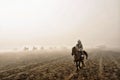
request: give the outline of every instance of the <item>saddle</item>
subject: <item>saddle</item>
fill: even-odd
[[[75,49],[76,47],[77,52],[77,56],[79,56],[81,60],[84,59],[84,53],[82,49],[83,48],[80,48],[76,46]]]
[[[74,57],[74,61],[80,60],[83,61],[84,59],[84,55],[83,51],[78,51]]]

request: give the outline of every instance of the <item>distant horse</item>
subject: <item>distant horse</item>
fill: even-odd
[[[72,50],[72,56],[74,56],[74,61],[76,64],[77,72],[79,68],[80,70],[81,68],[80,63],[82,63],[82,67],[85,67],[84,60],[84,55],[85,55],[87,60],[88,56],[88,55],[86,51],[85,50],[81,51],[77,51],[76,47],[73,47]]]

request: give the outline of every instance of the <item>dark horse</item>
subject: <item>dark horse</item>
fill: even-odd
[[[81,51],[77,51],[76,47],[73,47],[72,50],[72,56],[74,56],[74,61],[76,64],[77,72],[79,68],[80,69],[83,67],[85,67],[84,60],[84,55],[85,55],[87,60],[88,56],[88,55],[86,51],[85,50]],[[81,68],[80,63],[82,63],[82,67]]]

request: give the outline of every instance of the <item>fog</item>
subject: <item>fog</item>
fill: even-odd
[[[82,42],[84,47],[87,48],[92,48],[100,45],[104,45],[110,48],[120,48],[120,19],[120,1],[118,0],[1,0],[0,3],[0,49],[8,49],[19,48],[27,45],[28,46],[32,46],[36,45],[41,46],[70,46],[70,47],[75,45],[79,38]]]

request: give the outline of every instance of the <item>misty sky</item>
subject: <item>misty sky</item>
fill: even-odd
[[[3,48],[7,48],[20,46],[29,45],[64,45],[71,46],[75,45],[77,40],[80,39],[85,47],[89,46],[91,47],[99,45],[106,45],[109,47],[120,47],[120,0],[0,0],[0,49]]]

